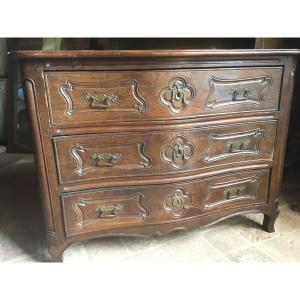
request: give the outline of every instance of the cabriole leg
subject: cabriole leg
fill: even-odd
[[[55,262],[63,262],[62,255],[64,250],[65,249],[59,246],[55,246],[51,245],[50,247],[49,245],[49,252],[52,258],[52,261]]]
[[[267,214],[264,215],[263,226],[264,230],[268,231],[267,232],[271,233],[275,232],[275,230],[274,226],[276,218],[278,217],[279,211],[276,210],[274,213],[269,215]]]

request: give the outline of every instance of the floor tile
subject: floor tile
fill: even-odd
[[[300,230],[296,230],[290,234],[286,234],[274,239],[269,240],[261,243],[257,245],[258,248],[272,256],[277,260],[281,262],[300,262]]]
[[[187,238],[182,239],[171,242],[168,245],[176,256],[178,257],[181,262],[192,262],[196,261],[201,262],[210,262],[215,261],[221,258],[222,254],[215,248],[210,244],[202,237],[197,239]]]
[[[269,233],[264,230],[261,224],[262,224],[261,218],[250,216],[239,216],[239,219],[236,223],[232,224],[232,230],[239,234],[241,236],[252,244],[253,244],[266,240],[271,239],[278,235],[278,233]]]
[[[210,261],[210,263],[228,263],[231,261],[225,256],[221,256],[219,257],[214,260]]]
[[[26,254],[23,256],[17,257],[7,262],[10,263],[26,263],[24,264],[33,263],[43,263],[47,261],[43,261],[33,257],[30,255]],[[51,262],[50,258],[49,260],[48,258],[47,262]]]
[[[180,261],[176,255],[169,249],[165,247],[157,247],[159,248],[155,248],[148,251],[138,253],[134,255],[129,258],[129,262],[138,263],[148,262],[157,263],[173,263],[180,262]]]
[[[255,247],[251,246],[251,247],[244,249],[240,251],[229,254],[227,256],[230,262],[252,263],[272,263],[277,261],[269,255],[265,254],[264,252],[260,250]]]
[[[21,258],[26,256],[27,252],[9,237],[2,234],[0,234],[0,262],[7,262],[11,261],[15,259]]]
[[[139,253],[144,252],[150,251],[157,247],[159,247],[159,243],[156,238],[151,237],[147,238],[141,237],[135,237],[131,236],[133,237],[124,237],[123,240],[125,245],[132,255],[135,255]]]
[[[5,261],[20,257],[28,256],[28,255],[38,260],[43,260],[46,248],[45,247],[46,245],[44,237],[44,229],[37,226],[36,222],[39,218],[31,221],[10,223],[7,223],[1,226],[0,233],[0,261]]]
[[[94,262],[101,262],[126,260],[130,255],[130,253],[121,237],[108,237],[106,238],[102,238],[91,240],[85,241],[84,244],[85,249],[88,256],[89,261]]]
[[[88,252],[82,243],[77,244],[73,245],[72,245],[65,250],[63,254],[63,262],[66,263],[72,263],[85,262],[89,262],[89,257]]]
[[[224,254],[241,249],[245,248],[248,246],[250,246],[250,242],[245,239],[231,228],[230,226],[222,226],[214,228],[214,230],[209,231],[202,236],[213,246],[219,251]]]
[[[284,234],[288,234],[293,231],[300,228],[300,213],[294,212],[288,207],[285,209],[280,209],[280,211],[278,217],[275,222],[275,230],[277,233]]]

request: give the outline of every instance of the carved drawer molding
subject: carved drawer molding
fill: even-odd
[[[95,84],[71,81],[67,80],[66,83],[59,85],[59,91],[61,95],[66,102],[66,106],[65,115],[70,117],[76,113],[91,111],[98,112],[120,112],[143,113],[148,107],[148,102],[139,93],[139,84],[137,80],[132,80],[131,82],[114,84]],[[122,94],[118,94],[118,90],[121,90],[124,94],[124,89],[129,90],[132,96],[132,101],[127,101],[124,108],[124,101],[122,101]],[[76,89],[80,90],[80,98],[78,99],[72,94]],[[84,102],[87,104],[83,107],[77,107],[78,102]],[[107,94],[106,90],[114,90],[114,94]]]
[[[122,220],[134,220],[142,222],[150,215],[150,211],[143,203],[144,194],[138,193],[130,196],[119,196],[104,198],[94,198],[90,199],[80,198],[77,200],[73,201],[72,206],[73,210],[77,217],[77,221],[74,225],[80,229],[84,227],[99,223],[108,222],[114,222]],[[70,213],[67,211],[67,220]]]
[[[283,68],[279,66],[265,66],[263,67],[247,67],[227,68],[223,67],[173,70],[124,70],[120,71],[112,70],[58,70],[54,72],[44,72],[44,81],[46,89],[46,99],[49,111],[51,125],[60,126],[80,124],[81,127],[87,124],[97,124],[101,125],[114,123],[141,122],[145,121],[150,122],[166,121],[185,118],[191,119],[222,114],[257,111],[270,111],[278,110],[281,90],[281,83]]]
[[[211,133],[208,138],[208,146],[204,153],[203,160],[208,163],[211,162],[225,159],[236,156],[243,155],[256,155],[260,154],[261,150],[260,145],[262,139],[264,135],[264,130],[259,128],[252,130],[243,132],[239,132],[226,134],[219,134]]]
[[[267,89],[272,85],[272,78],[267,76],[262,77],[250,78],[232,80],[230,79],[220,79],[213,76],[209,81],[210,92],[208,97],[206,106],[209,108],[216,108],[229,105],[242,104],[251,104],[260,105],[264,99],[264,94]]]
[[[136,143],[126,144],[114,144],[110,145],[106,144],[101,145],[83,144],[78,144],[70,149],[71,156],[75,159],[76,163],[76,167],[74,171],[77,175],[81,176],[89,172],[95,172],[99,171],[104,168],[125,169],[139,169],[150,168],[152,164],[152,160],[146,155],[145,150],[145,143],[142,141]],[[131,153],[136,153],[137,157],[136,164],[130,164],[126,162],[126,156],[125,158],[121,151],[129,148],[133,149]]]
[[[207,196],[204,200],[204,208],[210,208],[227,204],[237,201],[241,201],[247,199],[256,199],[256,193],[258,186],[260,182],[260,178],[256,176],[252,176],[254,177],[245,178],[238,180],[217,183],[208,185],[208,192]]]

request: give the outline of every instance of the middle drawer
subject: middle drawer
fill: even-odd
[[[176,130],[171,130],[134,133],[89,134],[89,135],[61,137],[54,138],[54,145],[59,181],[62,184],[91,180],[127,177],[154,176],[201,170],[206,170],[217,167],[228,167],[232,164],[244,162],[272,161],[277,121],[269,121],[261,122],[205,127],[198,127]]]

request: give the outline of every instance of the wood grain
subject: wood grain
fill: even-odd
[[[205,173],[217,167],[229,169],[234,165],[247,162],[266,163],[272,164],[276,130],[276,121],[270,122],[240,123],[220,126],[206,127],[199,127],[179,130],[155,131],[140,133],[128,132],[127,133],[90,135],[54,138],[54,144],[60,184],[68,184],[77,182],[96,181],[108,181],[113,178],[127,180],[133,177],[139,177],[144,178],[158,175],[162,177],[176,175],[194,171]],[[112,164],[108,164],[109,160],[105,158],[101,161],[93,159],[94,155],[103,153],[119,154],[121,156]],[[184,154],[176,156],[176,145],[182,146]]]
[[[114,58],[121,57],[181,57],[179,56],[187,57],[191,56],[196,57],[219,57],[217,56],[225,57],[251,55],[259,56],[272,55],[300,55],[300,49],[259,49],[251,50],[253,49],[225,50],[200,50],[192,49],[190,50],[103,50],[99,51],[91,50],[78,50],[68,51],[64,50],[58,51],[16,51],[10,53],[11,57],[28,59],[32,58],[36,59],[41,58],[52,58],[56,59],[61,58],[91,58],[114,57]]]
[[[88,231],[108,231],[115,228],[122,228],[172,222],[179,220],[190,219],[203,215],[214,213],[220,210],[225,211],[231,208],[248,206],[267,203],[269,170],[263,170],[261,171],[242,172],[187,182],[181,182],[177,184],[168,184],[156,186],[131,187],[96,190],[89,192],[84,192],[62,196],[63,209],[66,226],[66,234],[71,235],[81,233]],[[122,207],[114,212],[111,216],[98,214],[97,207],[106,207],[111,212],[113,207]]]
[[[70,124],[74,126],[79,124],[83,126],[95,122],[100,124],[112,122],[141,122],[145,121],[177,119],[186,119],[209,115],[228,114],[239,112],[278,110],[278,106],[282,75],[282,67],[275,67],[271,68],[219,68],[195,70],[158,71],[112,72],[78,72],[73,71],[55,72],[51,71],[44,73],[47,96],[47,104],[50,110],[51,125],[62,127]],[[90,97],[99,97],[98,106],[93,106],[94,101]],[[104,104],[104,94],[108,100],[107,108]]]
[[[105,51],[33,51],[13,53],[11,57],[20,60],[33,131],[38,169],[50,252],[55,260],[59,260],[65,248],[72,243],[107,235],[137,235],[148,236],[166,234],[170,232],[214,223],[234,215],[249,212],[264,213],[264,229],[272,233],[277,212],[295,71],[297,50],[269,50],[193,50]],[[68,113],[68,102],[66,94],[82,112]],[[91,108],[103,109],[104,105],[105,112],[91,112]],[[129,89],[123,81],[134,83]],[[139,82],[136,90],[134,80]]]

